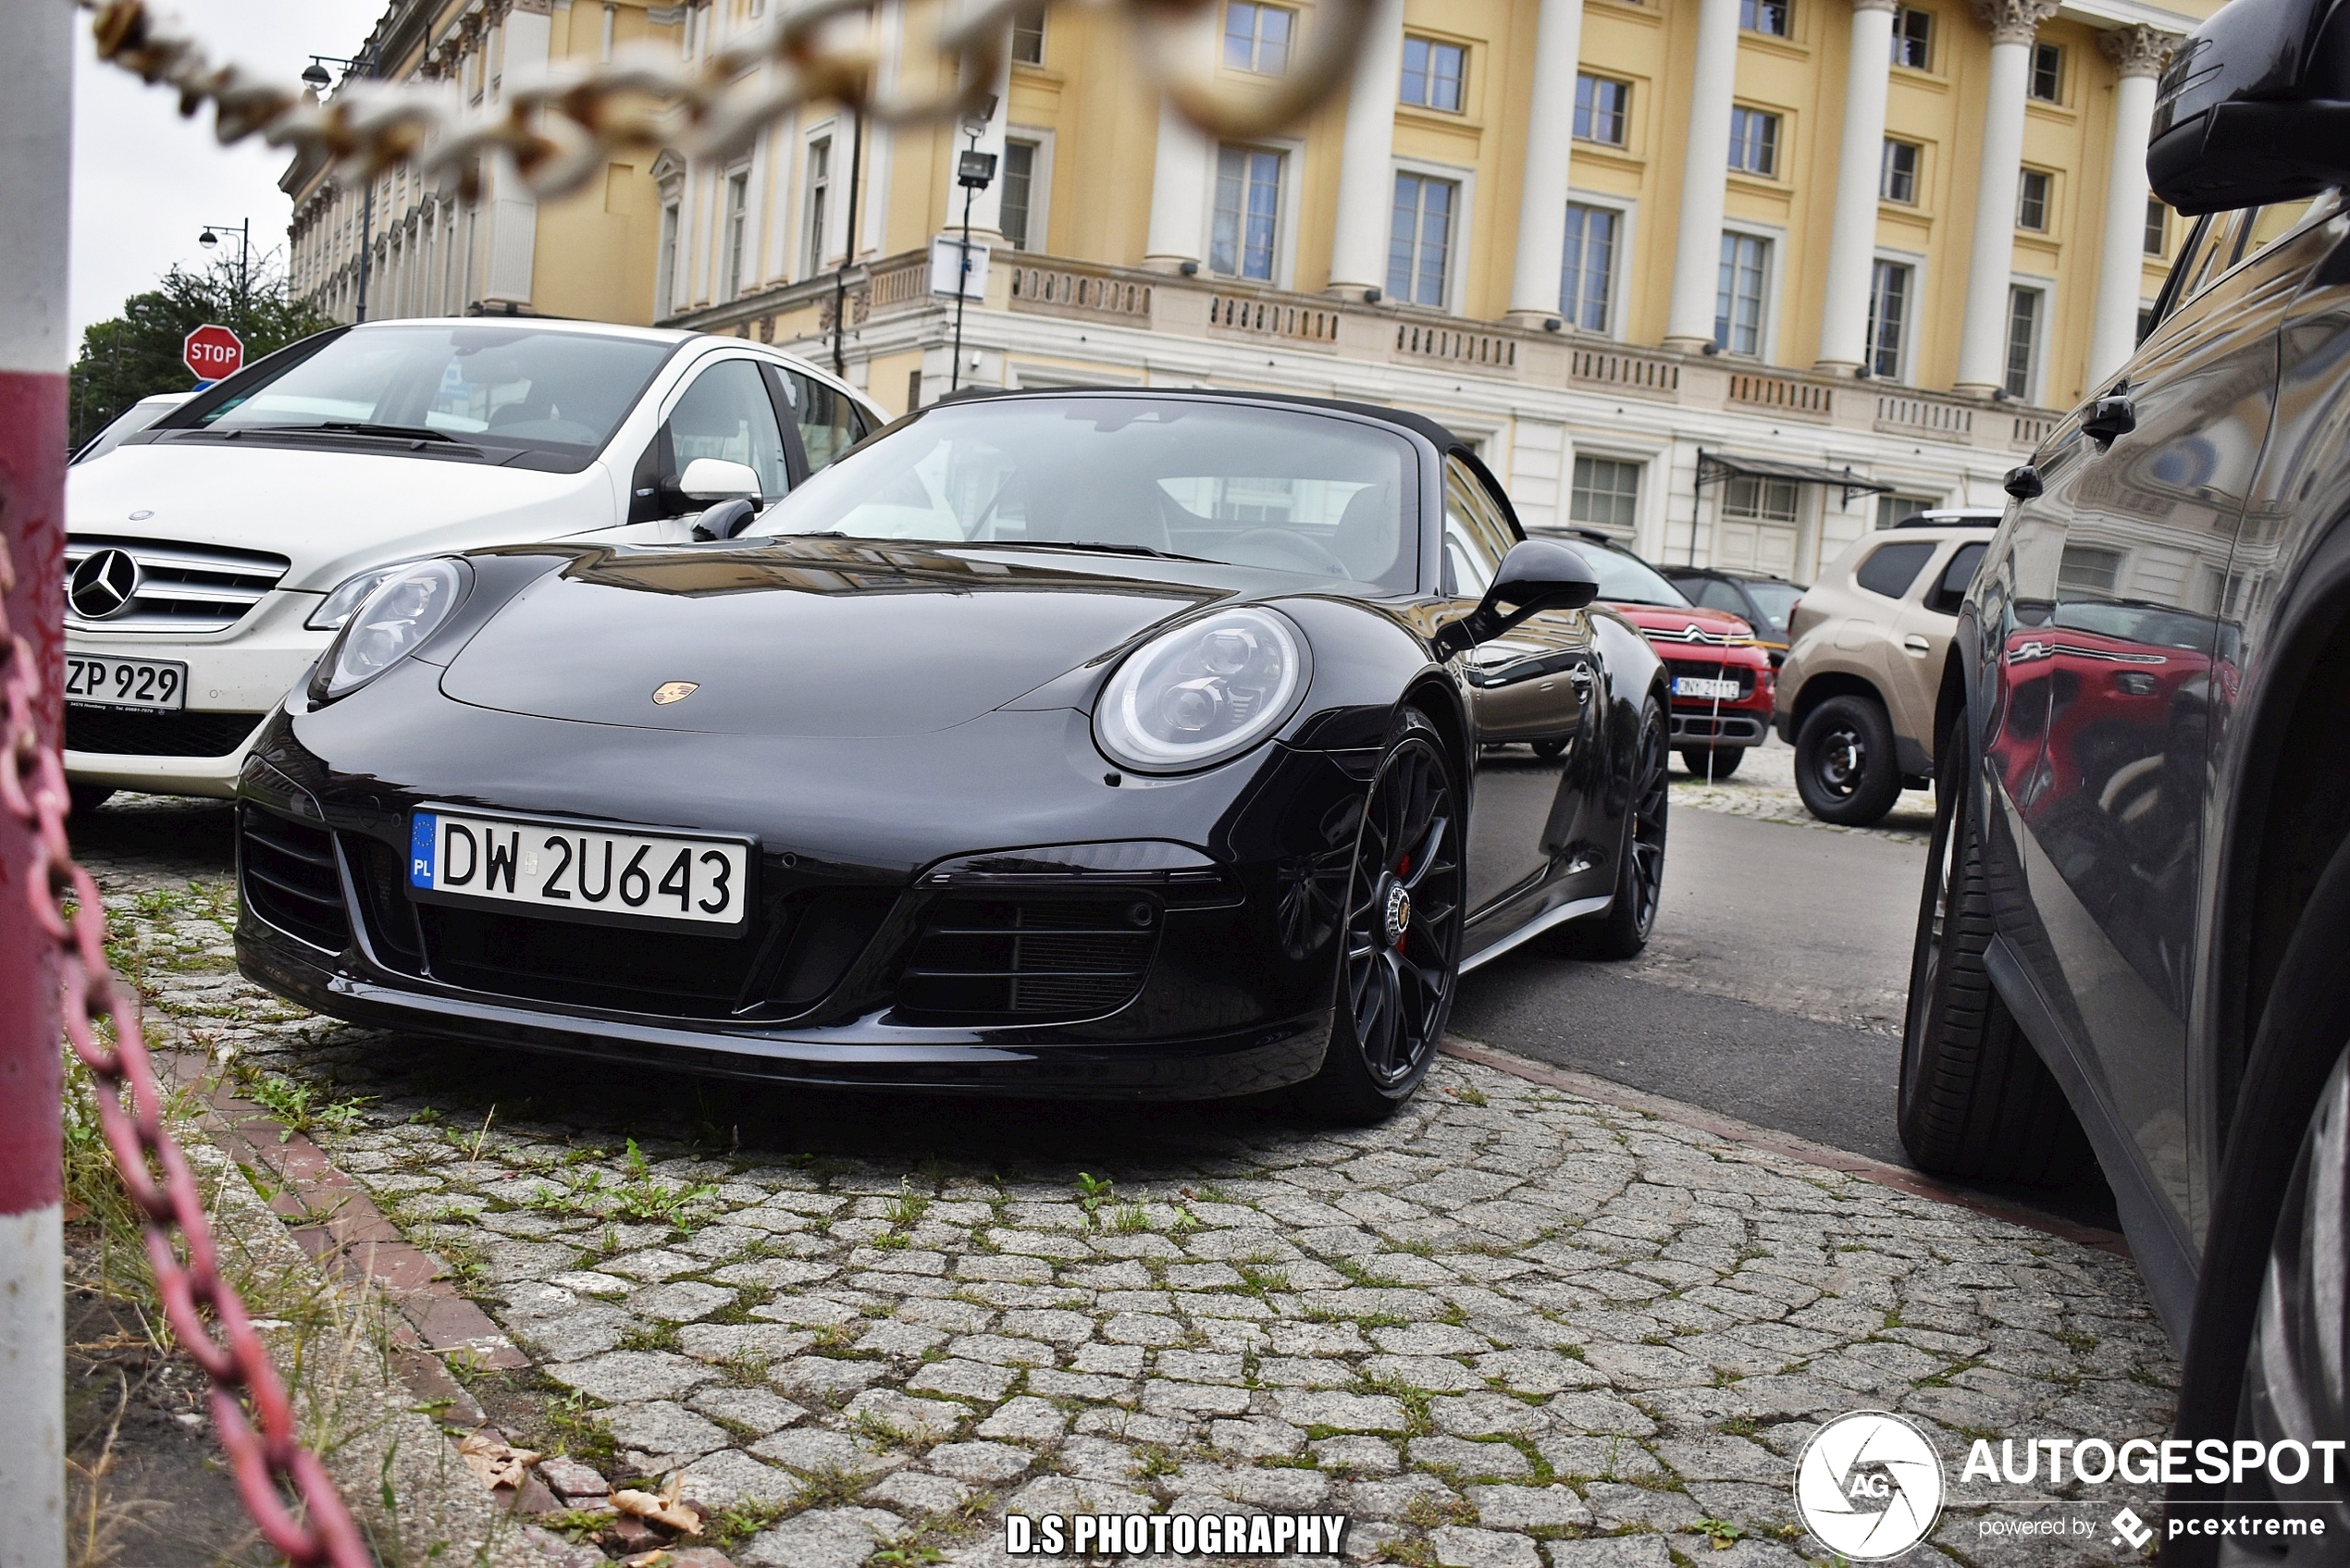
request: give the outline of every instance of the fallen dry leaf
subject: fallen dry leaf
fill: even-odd
[[[539,1460],[541,1455],[534,1451],[513,1449],[501,1438],[477,1431],[464,1438],[459,1444],[459,1453],[469,1467],[489,1487],[510,1486],[519,1489],[527,1479],[526,1467]]]
[[[656,1549],[624,1559],[622,1562],[622,1568],[666,1568],[675,1561],[674,1554],[666,1549]]]
[[[658,1496],[638,1490],[623,1488],[613,1492],[610,1500],[615,1511],[665,1525],[685,1535],[699,1535],[702,1531],[701,1516],[671,1497]],[[674,1482],[665,1491],[674,1493],[676,1488]]]

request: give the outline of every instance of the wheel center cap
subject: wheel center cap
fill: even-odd
[[[1385,939],[1391,947],[1400,945],[1408,932],[1412,911],[1412,902],[1409,891],[1399,883],[1390,885],[1384,903],[1383,917]]]

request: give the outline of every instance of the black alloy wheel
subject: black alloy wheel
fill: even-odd
[[[1308,1105],[1330,1119],[1355,1124],[1381,1121],[1412,1097],[1432,1064],[1454,992],[1463,910],[1462,817],[1451,771],[1432,725],[1420,714],[1406,710],[1373,777],[1355,845],[1353,872],[1342,927],[1338,990],[1330,1044],[1321,1071],[1302,1089]]]
[[[1825,700],[1806,718],[1797,736],[1796,782],[1806,807],[1819,819],[1844,826],[1869,826],[1880,821],[1898,800],[1902,786],[1890,722],[1883,707],[1868,697],[1842,696]]]
[[[1679,751],[1684,765],[1694,777],[1710,782],[1729,778],[1737,772],[1743,759],[1744,748],[1729,747],[1686,747]]]
[[[2085,1171],[2092,1158],[2085,1136],[2055,1079],[1995,990],[1984,959],[1995,930],[1985,869],[1970,797],[1977,783],[1962,722],[1946,738],[1937,785],[1937,806],[1914,943],[1897,1098],[1897,1124],[1901,1142],[1921,1168],[1936,1174],[2044,1185],[2066,1185]]]
[[[1641,952],[1652,934],[1660,907],[1664,872],[1669,790],[1666,723],[1662,707],[1652,699],[1644,709],[1631,768],[1630,812],[1626,822],[1614,897],[1607,913],[1577,921],[1568,928],[1568,951],[1574,956],[1610,960],[1628,959]]]

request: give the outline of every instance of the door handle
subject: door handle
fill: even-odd
[[[2125,393],[2117,392],[2096,400],[2081,427],[2083,432],[2104,446],[2109,446],[2115,439],[2134,430],[2136,426],[2134,401]]]
[[[1569,669],[1568,675],[1576,688],[1578,698],[1588,698],[1590,694],[1595,677],[1588,665],[1577,664]]]
[[[1923,657],[1931,652],[1929,640],[1921,635],[1912,634],[1905,636],[1902,643],[1904,649],[1913,656]]]

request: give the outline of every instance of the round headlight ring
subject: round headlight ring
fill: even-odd
[[[1305,636],[1288,617],[1263,607],[1244,606],[1219,610],[1170,629],[1130,653],[1111,673],[1095,706],[1095,742],[1106,757],[1132,772],[1182,773],[1211,767],[1252,748],[1276,731],[1297,710],[1311,678],[1310,652]]]
[[[463,599],[470,584],[470,574],[453,558],[439,558],[419,562],[387,577],[351,613],[324,660],[318,695],[327,701],[344,697],[376,679],[413,654],[442,625]]]

